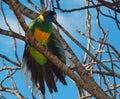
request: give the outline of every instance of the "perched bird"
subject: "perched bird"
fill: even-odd
[[[26,78],[27,80],[26,82],[29,87],[29,83],[31,79],[33,83],[33,92],[35,95],[35,88],[40,90],[43,95],[45,95],[45,81],[47,86],[50,92],[50,93],[57,92],[56,81],[56,79],[60,81],[61,82],[65,85],[67,84],[62,71],[49,60],[48,59],[48,58],[34,48],[28,44],[26,44],[23,56],[22,69],[22,75],[25,74],[26,74]],[[66,63],[66,61],[64,49],[61,43],[57,37],[53,34],[52,29],[52,22],[55,22],[56,18],[56,13],[53,11],[49,11],[51,10],[47,11],[46,11],[43,13],[29,24],[29,28],[31,31],[35,39],[48,49],[55,55],[63,62]]]

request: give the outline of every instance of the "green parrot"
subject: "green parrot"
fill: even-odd
[[[22,74],[26,74],[26,77],[27,81],[26,82],[28,87],[31,79],[33,83],[33,93],[36,93],[35,89],[39,89],[44,96],[45,94],[45,81],[47,86],[50,92],[50,93],[57,92],[56,81],[58,80],[63,83],[62,84],[66,85],[67,84],[65,78],[65,77],[62,71],[49,60],[48,59],[48,58],[34,48],[28,44],[26,44],[23,56],[22,65]],[[63,62],[66,64],[66,61],[65,54],[63,46],[59,40],[52,31],[52,22],[56,22],[56,13],[53,11],[48,10],[48,11],[43,12],[43,13],[29,24],[29,28],[33,34],[34,38],[44,46],[48,49],[55,55]]]

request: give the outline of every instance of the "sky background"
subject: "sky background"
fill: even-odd
[[[57,11],[57,19],[60,24],[73,35],[74,38],[80,42],[85,46],[87,45],[87,39],[84,37],[83,37],[76,32],[76,30],[79,30],[83,32],[84,33],[86,33],[86,27],[85,23],[86,18],[85,14],[87,13],[84,11],[82,11],[78,12],[78,11],[71,13],[63,13],[59,11],[55,10]],[[76,86],[74,82],[68,77],[66,77],[67,82],[68,84],[67,86],[63,86],[61,83],[57,82],[58,92],[59,93],[53,93],[53,99],[76,99],[78,98],[78,94]],[[114,24],[114,23],[115,22],[108,18],[103,18],[101,15],[100,19],[102,19],[102,20],[101,24],[104,26],[104,30],[106,31],[110,30],[109,35],[107,41],[108,42],[115,46],[116,48],[118,47],[120,43],[120,38],[119,40],[120,34],[120,32],[119,31]],[[13,43],[13,38],[2,35],[0,35],[0,54],[6,55],[7,56],[15,61],[17,61],[16,60],[13,49],[14,48]],[[21,70],[17,71],[13,77],[15,80],[18,88],[23,95],[24,96],[29,99],[31,99],[30,90],[29,88],[26,88],[25,81],[25,76],[21,78],[20,76]],[[19,25],[17,20],[13,14],[14,13],[10,11],[8,6],[7,5],[3,3],[3,7],[6,17],[7,15],[7,20],[10,25],[11,29],[17,32],[19,31]],[[71,0],[71,2],[68,0],[61,0],[60,3],[62,8],[67,9],[81,7],[81,6],[86,3],[82,0]],[[98,39],[101,37],[101,34],[96,23],[96,19],[95,15],[96,15],[95,9],[90,9],[92,17],[91,16],[92,31],[92,36]],[[84,55],[84,52],[77,46],[61,31],[61,33],[67,42],[71,47],[81,62]],[[20,40],[17,40],[17,50],[20,60],[22,60],[22,57],[24,49],[24,42]],[[0,28],[4,29],[8,29],[8,27],[6,26],[2,16],[0,12]],[[6,95],[7,99],[17,99],[17,97],[13,95],[6,93],[2,93]],[[6,75],[6,71],[2,71],[4,72],[0,72],[0,80],[2,80]],[[25,6],[29,7],[34,10],[27,2],[26,4],[26,0],[21,0],[19,1],[25,5]],[[50,99],[49,91],[48,90],[46,86],[46,99]],[[10,80],[9,79],[3,84],[6,86],[11,86]],[[31,20],[29,18],[25,17],[27,24],[29,24]],[[3,65],[2,62],[3,60],[0,57],[0,69]],[[38,7],[40,4],[36,2],[38,0],[32,0]],[[24,31],[20,28],[20,32],[23,36],[24,35]],[[8,65],[9,66],[13,66],[13,65],[7,62],[7,61],[3,61]],[[105,7],[101,7],[103,8],[105,13],[108,13]],[[119,50],[120,52],[120,49],[118,49]]]

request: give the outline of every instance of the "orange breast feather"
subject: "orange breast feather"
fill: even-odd
[[[37,28],[35,28],[34,35],[34,36],[37,41],[47,41],[50,36],[50,34],[45,32],[43,32]]]

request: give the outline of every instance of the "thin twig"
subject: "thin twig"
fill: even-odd
[[[1,86],[0,87],[0,91],[9,92],[7,93],[15,94],[18,98],[19,99],[25,99],[25,97],[17,90],[12,89]]]
[[[113,61],[111,60],[113,60],[112,57],[111,52],[110,54],[110,49],[107,45],[108,53],[109,51],[109,55],[111,62],[111,67],[113,72],[115,72],[114,67]],[[112,96],[116,99],[116,91],[117,93],[116,88],[116,80],[114,74],[113,76],[114,86],[113,84],[114,88],[114,96]]]
[[[102,6],[101,4],[94,5],[90,6],[86,6],[79,8],[67,9],[68,10],[60,8],[60,4],[57,3],[58,8],[55,7],[55,9],[58,9],[63,12],[72,12],[79,11],[87,9],[94,8]]]
[[[90,51],[91,45],[91,39],[89,38],[91,34],[91,22],[90,24],[91,20],[91,15],[88,9],[86,9],[86,28],[88,29],[86,29],[88,37],[87,48],[85,48],[89,51]],[[88,55],[89,54],[85,53],[83,61],[84,65],[87,61]],[[89,6],[89,2],[90,1],[86,0],[86,6]]]
[[[16,71],[17,70],[13,71],[10,75],[9,73],[5,78],[4,77],[0,83],[0,85],[1,87],[3,83],[9,78],[10,78],[10,76],[14,75]],[[8,71],[9,71],[9,70],[8,69]]]
[[[0,67],[0,71],[9,70],[20,70],[22,68],[18,67],[13,67],[11,66],[7,67],[9,66],[5,66],[1,68]]]
[[[14,51],[16,59],[19,65],[20,64],[21,64],[20,60],[17,53],[17,47],[16,40],[17,39],[13,38],[14,42],[13,46],[14,44]]]
[[[19,67],[20,67],[20,64],[17,63],[10,59],[6,56],[2,54],[0,54],[0,57],[4,59],[13,64]]]

